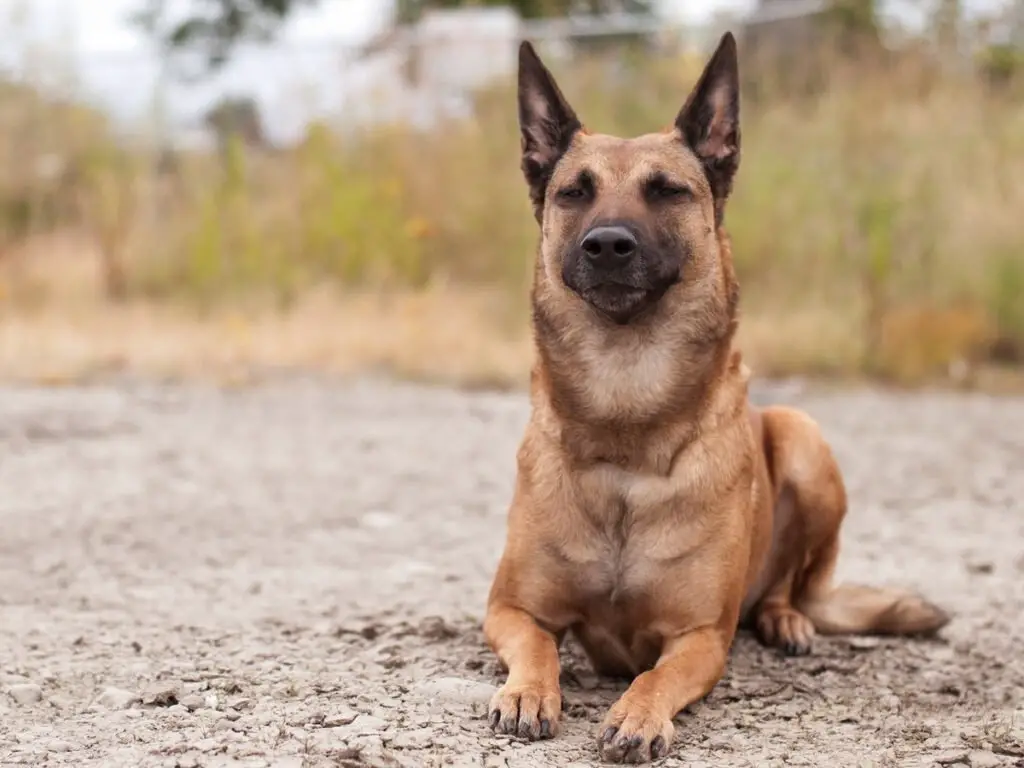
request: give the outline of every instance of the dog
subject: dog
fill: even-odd
[[[831,584],[848,500],[840,470],[815,421],[798,410],[782,407],[754,408],[748,397],[749,373],[734,343],[740,292],[723,219],[740,158],[738,60],[734,36],[726,32],[669,129],[628,139],[587,131],[528,41],[520,46],[518,82],[521,165],[540,232],[531,296],[536,359],[530,378],[531,415],[517,454],[517,477],[508,514],[507,537],[488,598],[483,634],[508,674],[489,706],[491,727],[532,741],[557,735],[561,709],[559,647],[570,630],[599,674],[627,678],[632,683],[608,712],[597,733],[598,751],[606,763],[639,763],[665,755],[674,738],[673,716],[711,691],[723,674],[737,629],[750,626],[763,643],[791,656],[808,653],[815,633],[931,634],[949,622],[948,613],[911,591]]]

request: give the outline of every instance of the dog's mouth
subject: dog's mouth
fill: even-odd
[[[611,282],[591,286],[581,291],[581,296],[587,303],[601,314],[616,323],[622,325],[629,323],[658,301],[665,291]]]

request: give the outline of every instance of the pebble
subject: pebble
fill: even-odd
[[[71,710],[74,706],[74,701],[68,697],[59,695],[55,695],[48,698],[48,703],[57,709],[62,710]]]
[[[42,699],[42,690],[40,686],[32,683],[17,683],[7,687],[7,692],[16,703],[20,705],[25,706],[40,702]]]
[[[71,751],[73,748],[71,744],[65,741],[58,740],[54,740],[47,743],[46,747],[49,752],[56,753],[62,753]]]
[[[447,710],[458,709],[468,709],[477,714],[485,710],[488,706],[491,699],[497,690],[495,686],[477,681],[454,677],[442,677],[422,682],[412,689],[419,696],[430,701],[435,701],[443,705]]]
[[[721,735],[717,735],[709,738],[705,744],[707,748],[713,751],[733,751],[733,745],[728,737]]]
[[[326,716],[323,722],[323,726],[329,728],[334,728],[342,726],[346,726],[350,724],[358,717],[359,713],[354,710],[346,708],[338,712]]]
[[[994,768],[1004,764],[1000,757],[991,752],[977,750],[970,753],[968,757],[968,761],[971,768]]]
[[[402,732],[396,735],[391,741],[391,746],[398,749],[423,749],[432,745],[433,731],[427,727],[415,730]]]
[[[869,636],[863,636],[861,637],[851,637],[848,641],[848,645],[852,650],[863,651],[873,650],[879,647],[880,641],[878,638]]]
[[[343,730],[350,736],[368,735],[378,733],[386,728],[388,724],[387,720],[369,715],[358,715],[348,726],[344,726]]]
[[[155,683],[148,686],[143,690],[142,697],[142,703],[147,706],[168,707],[177,703],[179,695],[180,686],[174,683]]]
[[[205,703],[203,697],[195,694],[191,694],[183,697],[179,703],[189,711],[193,711],[204,708]]]
[[[285,757],[276,757],[270,764],[270,768],[303,768],[305,761],[302,757],[287,756]]]
[[[97,698],[95,703],[108,709],[117,710],[129,709],[133,704],[141,701],[140,697],[136,694],[122,689],[112,687],[108,687],[103,690]]]

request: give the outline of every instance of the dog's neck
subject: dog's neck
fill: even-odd
[[[720,415],[733,415],[746,401],[746,372],[732,343],[734,324],[730,321],[713,336],[702,336],[669,324],[655,322],[637,327],[614,327],[596,317],[571,323],[550,308],[541,290],[535,290],[533,319],[538,358],[532,377],[533,404],[552,417],[552,425],[566,451],[582,464],[603,461],[640,470],[667,473],[674,457],[707,430]]]

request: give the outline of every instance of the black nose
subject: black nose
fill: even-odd
[[[624,265],[636,254],[638,243],[634,235],[626,228],[619,226],[600,226],[592,229],[585,235],[581,243],[581,247],[590,262],[596,266],[603,267],[611,267]]]

